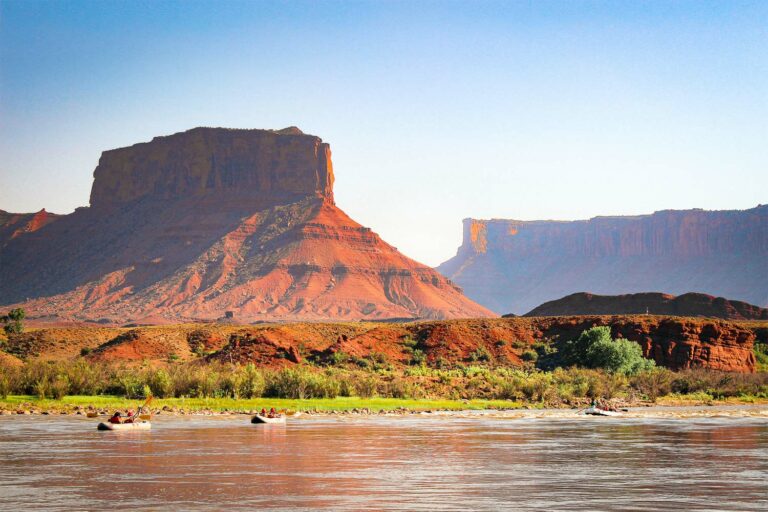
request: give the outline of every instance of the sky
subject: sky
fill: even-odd
[[[88,203],[93,171],[102,151],[201,126],[279,128],[294,125],[329,142],[333,151],[336,202],[345,212],[409,256],[432,266],[451,258],[460,244],[462,218],[581,219],[599,215],[642,214],[664,209],[744,209],[768,202],[768,2],[644,1],[465,1],[153,2],[0,0],[0,209],[16,212],[46,210],[64,214]]]

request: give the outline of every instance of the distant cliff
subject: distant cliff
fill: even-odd
[[[620,315],[631,315],[644,314],[689,317],[699,317],[718,318],[730,320],[768,320],[768,309],[741,302],[699,293],[689,293],[678,296],[658,293],[641,293],[624,295],[606,296],[587,293],[576,293],[541,305],[528,312],[525,316]]]
[[[72,214],[49,219],[43,212],[33,215],[0,214],[0,306],[23,306],[31,320],[58,322],[76,321],[166,323],[196,320],[215,320],[230,312],[238,322],[284,319],[339,319],[444,318],[493,316],[491,312],[463,296],[460,289],[431,268],[407,258],[366,227],[355,222],[335,205],[330,147],[319,138],[292,127],[282,130],[238,130],[218,128],[197,128],[136,145],[104,152],[94,173],[90,207],[79,208]]]
[[[440,272],[461,286],[469,297],[497,312],[521,314],[544,302],[582,291],[608,295],[634,293],[655,290],[676,295],[693,291],[744,301],[764,307],[768,305],[768,204],[741,211],[667,210],[648,215],[620,217],[599,217],[582,221],[533,221],[464,219],[464,240],[455,257],[437,267]]]

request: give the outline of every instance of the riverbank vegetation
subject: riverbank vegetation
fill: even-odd
[[[607,326],[585,330],[577,339],[564,343],[557,349],[550,344],[535,344],[522,367],[503,366],[481,353],[465,364],[441,362],[430,367],[414,348],[410,366],[390,365],[384,357],[357,359],[338,351],[322,359],[307,358],[299,364],[278,368],[262,368],[251,364],[226,363],[204,358],[183,362],[171,358],[162,365],[147,363],[131,366],[88,359],[87,353],[73,360],[50,361],[35,359],[0,369],[0,402],[10,396],[34,397],[38,400],[58,400],[74,396],[106,396],[113,403],[122,399],[133,400],[152,395],[160,399],[194,401],[225,401],[227,407],[249,408],[250,401],[321,400],[352,400],[357,408],[379,400],[428,400],[464,404],[468,401],[482,401],[486,406],[495,400],[499,403],[547,407],[577,407],[596,398],[611,399],[627,404],[652,403],[664,398],[668,402],[693,397],[703,403],[736,398],[747,400],[768,400],[768,373],[730,373],[702,370],[671,371],[643,358],[639,344],[625,340],[612,340]]]
[[[593,398],[618,399],[628,403],[654,402],[661,397],[694,394],[709,400],[718,400],[733,397],[752,397],[768,400],[768,374],[735,374],[698,370],[675,372],[662,368],[654,368],[627,375],[596,369],[573,367],[547,371],[474,365],[448,369],[440,369],[418,366],[401,370],[386,368],[359,370],[330,366],[321,368],[305,365],[277,370],[258,369],[254,365],[198,364],[173,364],[163,367],[131,368],[79,360],[68,362],[33,361],[16,368],[6,368],[0,376],[0,399],[13,395],[28,395],[43,399],[59,399],[73,395],[106,395],[134,399],[151,395],[161,398],[248,400],[258,398],[306,400],[354,397],[366,400],[378,398],[391,399],[500,400],[556,407],[578,405]]]

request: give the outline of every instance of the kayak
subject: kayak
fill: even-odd
[[[587,415],[604,416],[621,416],[621,413],[617,411],[612,411],[598,408],[593,406],[588,408],[583,412]]]
[[[118,424],[106,422],[99,423],[97,427],[98,430],[126,431],[151,430],[151,423],[148,421],[140,421],[138,422],[126,423],[122,423]]]
[[[251,423],[258,424],[286,424],[286,418],[283,414],[277,417],[271,418],[257,414],[252,418]]]

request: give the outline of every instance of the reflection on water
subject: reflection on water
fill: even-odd
[[[0,419],[0,496],[5,507],[55,510],[96,509],[110,506],[185,509],[217,509],[228,508],[370,510],[466,510],[553,509],[610,510],[703,509],[768,510],[768,423],[765,418],[720,418],[677,420],[653,418],[557,418],[519,419],[434,417],[296,420],[285,425],[251,425],[245,416],[230,418],[157,418],[151,432],[97,432],[92,419],[11,417]]]

